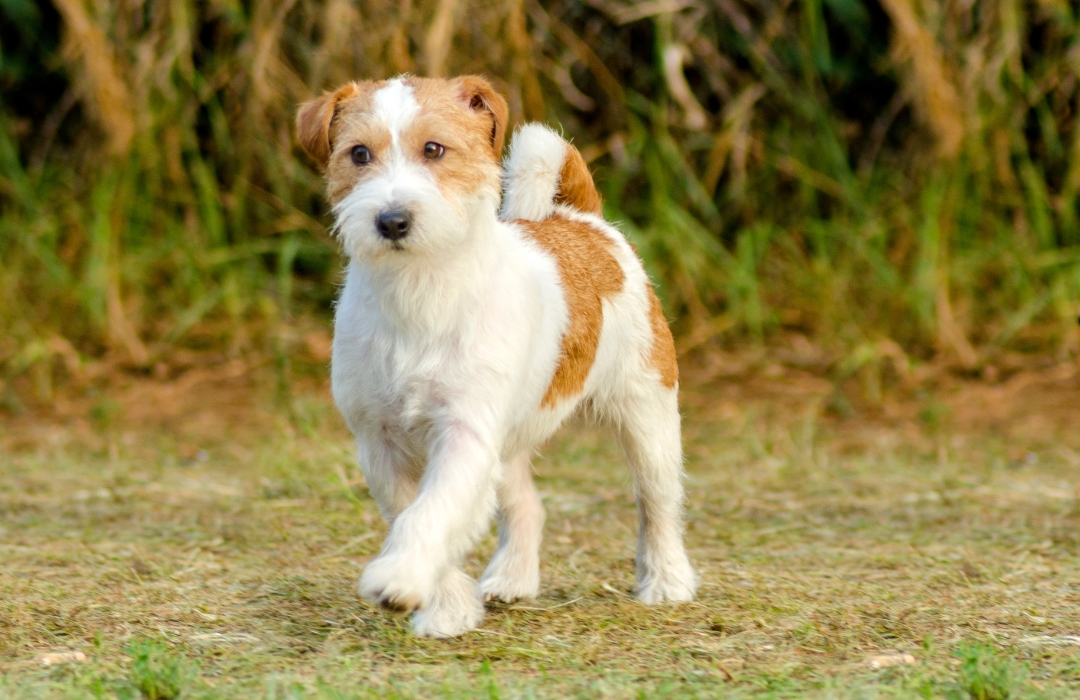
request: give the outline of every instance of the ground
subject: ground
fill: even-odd
[[[583,425],[566,428],[534,464],[547,510],[540,599],[527,604],[490,606],[481,630],[455,640],[417,639],[405,617],[371,607],[356,596],[356,580],[386,532],[353,459],[348,436],[330,403],[324,379],[299,384],[288,398],[260,378],[265,370],[236,361],[156,380],[136,378],[54,403],[49,413],[0,417],[0,698],[703,697],[934,697],[973,698],[1080,697],[1080,364],[1057,364],[987,380],[925,379],[872,402],[848,401],[832,382],[779,364],[725,369],[724,359],[700,362],[684,374],[689,550],[702,578],[700,597],[692,604],[647,608],[632,599],[635,509],[622,458],[608,435]],[[468,568],[477,575],[496,546],[493,534],[480,544]]]

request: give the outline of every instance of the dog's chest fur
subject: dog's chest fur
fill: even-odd
[[[502,438],[502,449],[533,443],[551,430],[549,425],[562,411],[539,411],[539,403],[555,371],[562,328],[566,325],[566,309],[551,260],[515,249],[505,257],[500,272],[472,278],[483,280],[482,293],[469,295],[477,305],[465,304],[446,310],[446,320],[437,333],[428,328],[404,328],[387,317],[363,270],[350,270],[336,312],[332,378],[335,400],[354,434],[389,439],[417,457],[424,455],[433,436],[428,428],[458,422],[481,422]]]
[[[333,385],[335,396],[354,432],[397,436],[395,442],[421,443],[433,416],[459,393],[470,367],[461,350],[467,341],[460,332],[435,338],[424,338],[395,328],[379,311],[370,298],[351,293],[347,290],[342,296],[335,326]]]

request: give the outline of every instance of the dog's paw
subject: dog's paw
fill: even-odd
[[[668,602],[672,603],[693,601],[698,583],[698,576],[685,556],[682,560],[648,572],[639,578],[636,588],[637,598],[643,603],[650,605]]]
[[[540,579],[538,562],[523,562],[519,559],[502,556],[498,552],[490,563],[481,578],[480,589],[485,601],[498,600],[508,604],[518,600],[531,600],[538,596]]]
[[[431,575],[426,572],[425,567],[419,566],[407,557],[390,555],[382,555],[370,562],[363,572],[359,582],[359,592],[362,598],[390,609],[399,611],[410,612],[429,605],[435,596],[436,586]]]
[[[476,583],[459,569],[449,573],[440,585],[431,606],[415,611],[413,618],[413,627],[415,635],[423,637],[445,638],[458,636],[477,628],[484,617],[484,608],[478,594]]]

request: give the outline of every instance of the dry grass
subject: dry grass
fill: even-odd
[[[492,607],[480,632],[450,642],[415,639],[404,618],[368,607],[354,595],[359,568],[377,550],[384,528],[355,468],[348,440],[321,386],[296,394],[290,417],[257,408],[271,392],[233,368],[161,384],[138,383],[66,409],[67,417],[38,423],[26,417],[0,425],[0,697],[598,697],[1067,697],[1076,695],[1080,581],[1078,543],[1080,468],[1080,368],[1073,364],[1019,374],[999,384],[940,384],[928,393],[846,420],[828,410],[832,384],[771,365],[685,393],[690,515],[688,542],[704,581],[697,603],[648,609],[630,599],[635,513],[621,457],[605,435],[583,428],[566,431],[536,464],[547,509],[541,598],[528,605]],[[81,650],[89,660],[42,667],[43,654]],[[476,574],[495,546],[489,536],[470,565]],[[875,668],[905,655],[915,663]],[[717,374],[705,362],[687,374]]]

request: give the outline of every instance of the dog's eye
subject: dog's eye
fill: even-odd
[[[371,160],[371,151],[365,146],[359,145],[353,147],[351,151],[351,157],[353,162],[357,165],[367,165]]]
[[[433,142],[429,142],[425,144],[424,151],[424,157],[432,160],[440,158],[445,153],[445,148],[440,144]]]

